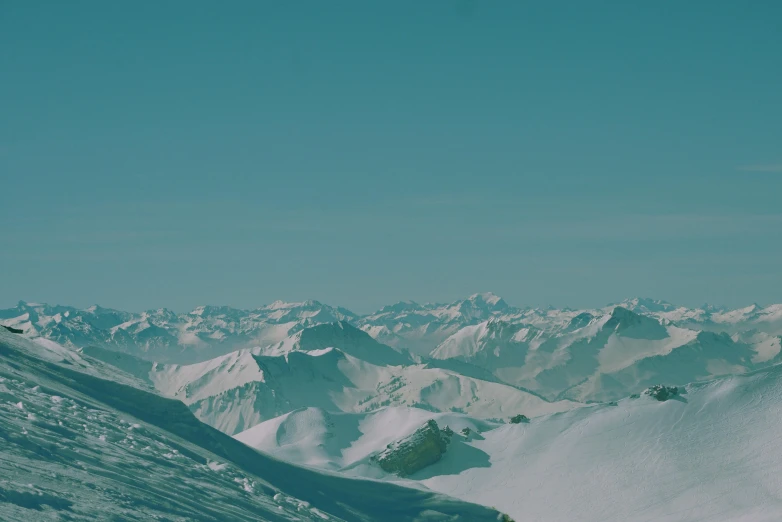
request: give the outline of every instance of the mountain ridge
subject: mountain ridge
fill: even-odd
[[[526,325],[551,332],[582,327],[594,317],[620,307],[671,325],[741,335],[754,330],[773,337],[782,335],[782,303],[760,308],[756,305],[730,310],[720,307],[685,308],[664,301],[645,298],[632,298],[605,307],[588,309],[512,307],[496,294],[483,293],[445,304],[401,302],[383,307],[375,313],[359,315],[341,307],[335,307],[313,300],[289,303],[278,301],[249,310],[223,306],[204,305],[186,313],[177,313],[164,308],[135,313],[93,305],[84,309],[61,305],[19,302],[16,307],[0,310],[0,324],[22,329],[30,336],[40,335],[64,345],[80,348],[92,344],[130,353],[159,362],[191,363],[209,359],[238,349],[272,345],[310,326],[343,321],[365,331],[376,340],[401,352],[409,352],[417,356],[428,356],[438,345],[463,328],[491,320]]]
[[[126,375],[123,382],[106,377],[119,377],[117,369],[106,369],[101,363],[50,342],[35,342],[2,330],[0,336],[0,430],[3,447],[0,517],[4,520],[48,519],[95,520],[96,515],[121,520],[180,519],[208,521],[291,520],[406,521],[433,520],[496,520],[499,515],[495,510],[419,490],[348,478],[298,467],[258,452],[197,420],[181,401],[163,398]]]

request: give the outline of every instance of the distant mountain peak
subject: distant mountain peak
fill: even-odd
[[[322,304],[317,301],[313,300],[308,300],[297,302],[292,302],[280,300],[276,300],[269,304],[263,306],[259,309],[266,310],[272,310],[289,309],[306,307],[319,306]]]
[[[383,306],[377,313],[386,313],[392,312],[401,313],[399,312],[413,311],[422,308],[422,306],[416,302],[411,300],[404,301],[400,301],[396,303],[389,305]]]
[[[626,299],[621,302],[616,304],[624,307],[634,312],[662,312],[676,309],[676,306],[666,301],[645,297],[633,297],[635,298]]]
[[[455,303],[457,305],[459,312],[468,318],[481,318],[488,313],[503,311],[509,308],[506,302],[501,298],[492,293],[482,293],[478,294],[473,294],[463,301]]]
[[[468,301],[477,302],[482,302],[488,305],[495,306],[502,305],[507,306],[502,298],[491,292],[485,292],[483,293],[477,293],[470,295],[467,299]]]

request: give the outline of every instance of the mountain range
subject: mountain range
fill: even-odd
[[[688,385],[674,399],[662,402],[645,394],[535,418],[527,423],[509,424],[487,421],[459,413],[433,413],[411,408],[387,408],[369,413],[332,413],[316,408],[301,409],[265,422],[235,436],[238,440],[266,453],[293,462],[354,477],[364,477],[425,488],[468,501],[496,507],[517,520],[556,521],[562,520],[597,521],[774,521],[782,518],[782,484],[775,473],[782,463],[779,440],[782,399],[782,366],[777,365],[754,372]],[[455,432],[441,460],[401,479],[375,466],[371,458],[391,442],[407,436],[429,419]]]
[[[150,471],[153,485],[166,481],[165,461],[184,455],[207,466],[195,475],[233,508],[228,519],[244,520],[246,513],[280,511],[284,521],[290,507],[303,519],[382,520],[377,510],[333,490],[329,477],[380,480],[499,508],[519,520],[654,520],[730,519],[735,513],[750,513],[754,520],[775,520],[782,508],[772,501],[780,488],[766,478],[763,459],[722,457],[718,451],[744,455],[734,442],[740,438],[762,451],[773,441],[744,424],[770,428],[766,419],[782,406],[775,388],[782,362],[782,305],[752,306],[735,310],[708,306],[692,309],[652,299],[631,299],[591,310],[514,308],[493,294],[477,294],[451,304],[398,303],[364,316],[316,302],[276,303],[253,310],[205,306],[183,315],[163,309],[134,314],[95,306],[85,309],[23,302],[0,312],[2,395],[9,427],[0,436],[21,446],[18,463],[48,474],[50,468],[23,451],[30,435],[39,455],[74,448],[81,463],[85,455],[108,450],[113,462]],[[678,466],[707,469],[691,459],[696,447],[706,444],[721,448],[703,456],[733,469],[742,483],[736,492],[765,488],[756,505],[745,507],[723,479],[706,488],[695,485],[704,478]],[[433,421],[443,426],[445,453],[426,456],[427,467],[402,478],[377,466],[378,452],[409,451],[438,433]],[[9,499],[48,498],[57,505],[79,506],[79,494],[55,495],[55,480],[49,489],[26,490],[21,483],[0,490]],[[68,491],[81,491],[89,473],[106,473],[113,465],[99,458],[80,472],[63,460],[55,472],[75,477]],[[409,504],[434,502],[443,520],[482,508],[421,498]],[[137,513],[140,519],[161,513],[126,491],[134,500],[116,516]],[[227,479],[246,490],[278,492],[237,504]],[[649,484],[625,471],[643,465],[670,482]],[[647,394],[658,384],[673,386],[677,396],[661,404]],[[193,518],[198,503],[192,500],[162,513]],[[52,396],[73,398],[72,412],[45,406]],[[93,438],[72,437],[74,414]],[[123,490],[112,471],[100,491]],[[322,501],[303,485],[314,483],[333,500]],[[265,471],[273,468],[296,479],[283,484]],[[565,480],[572,495],[558,503],[558,482]],[[245,454],[226,441],[238,441],[262,452]],[[175,494],[191,495],[192,481],[178,479],[182,485]],[[476,520],[503,519],[496,513],[474,511]],[[107,495],[89,493],[86,502],[107,502]],[[398,513],[388,520],[430,520]],[[137,445],[161,450],[138,457]],[[72,436],[62,449],[54,432]],[[599,503],[596,488],[609,492]],[[737,435],[720,439],[719,430]],[[624,503],[624,486],[633,488]],[[524,503],[512,492],[524,491]]]
[[[374,313],[361,316],[341,307],[330,306],[313,300],[296,303],[275,302],[253,310],[244,310],[222,306],[200,306],[188,313],[176,313],[164,308],[137,313],[120,311],[95,305],[85,309],[20,301],[15,308],[0,309],[0,324],[24,329],[28,335],[40,335],[65,346],[80,347],[91,345],[107,347],[159,362],[188,363],[199,362],[240,349],[273,345],[310,326],[341,321],[354,325],[385,345],[420,356],[426,356],[454,335],[464,336],[463,328],[487,322],[498,322],[529,327],[534,335],[541,332],[547,336],[562,334],[584,325],[596,317],[603,316],[618,306],[668,325],[697,330],[723,332],[754,340],[754,344],[782,335],[782,303],[764,307],[754,305],[734,310],[706,305],[699,308],[686,308],[657,300],[636,298],[594,309],[519,308],[508,305],[502,298],[490,293],[482,293],[448,304],[420,304],[410,301],[387,306]]]
[[[15,308],[0,310],[0,323],[23,330],[28,337],[41,337],[117,366],[145,381],[163,395],[184,401],[199,419],[231,435],[295,409],[317,407],[329,411],[360,413],[386,406],[422,408],[434,412],[461,412],[485,419],[503,419],[518,413],[534,415],[568,410],[590,402],[616,400],[660,382],[679,385],[750,371],[781,362],[782,310],[780,305],[729,310],[707,306],[693,310],[657,300],[636,298],[590,310],[514,308],[494,294],[484,293],[445,305],[402,302],[365,316],[314,301],[299,303],[278,302],[250,311],[204,305],[185,315],[162,309],[135,314],[95,306],[85,309],[20,302]]]
[[[734,310],[708,306],[694,309],[676,306],[663,301],[636,298],[593,310],[515,308],[489,292],[447,304],[398,303],[362,317],[345,309],[311,301],[296,303],[275,302],[251,311],[204,305],[182,315],[163,309],[134,313],[93,306],[85,309],[20,302],[16,307],[0,310],[0,324],[21,329],[29,336],[40,336],[72,348],[101,347],[159,363],[185,364],[200,363],[244,348],[262,355],[281,355],[303,344],[310,350],[335,346],[346,351],[367,339],[354,330],[361,330],[377,342],[360,353],[351,354],[367,362],[398,365],[416,361],[437,361],[466,362],[504,382],[537,390],[549,398],[575,386],[585,386],[595,372],[622,380],[627,378],[616,372],[655,356],[682,355],[685,350],[704,350],[710,361],[709,368],[690,369],[701,377],[721,372],[720,367],[751,366],[773,362],[779,356],[782,331],[782,305],[752,306]],[[353,328],[332,328],[335,323]],[[720,346],[731,353],[719,353]]]
[[[213,522],[234,521],[350,521],[354,522],[495,521],[502,517],[496,510],[460,501],[436,493],[373,481],[359,480],[296,466],[257,451],[197,420],[181,402],[159,396],[146,383],[117,368],[43,338],[29,340],[0,327],[0,520],[66,520],[81,521],[104,520],[142,521],[157,520]]]

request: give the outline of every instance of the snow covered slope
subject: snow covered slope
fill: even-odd
[[[530,334],[551,338],[585,325],[591,318],[602,317],[619,306],[663,324],[698,331],[725,332],[740,338],[756,332],[778,339],[782,336],[782,304],[763,307],[753,305],[735,310],[705,305],[699,308],[688,308],[653,299],[635,298],[601,308],[581,310],[546,308],[515,308],[493,293],[482,293],[448,304],[420,304],[413,302],[401,302],[365,316],[359,316],[343,308],[329,306],[315,301],[295,303],[276,302],[253,310],[243,310],[221,306],[201,306],[188,313],[178,314],[165,309],[151,310],[141,313],[130,313],[94,306],[83,310],[72,307],[20,302],[16,307],[0,311],[0,323],[24,329],[30,335],[41,335],[66,346],[81,347],[93,345],[125,352],[155,361],[184,364],[204,361],[239,349],[272,346],[310,326],[343,321],[362,329],[380,342],[400,351],[426,356],[452,336],[461,336],[482,323],[501,322],[521,328],[532,328]]]
[[[376,365],[404,365],[414,363],[408,352],[399,352],[386,345],[379,342],[363,331],[344,321],[331,322],[305,328],[275,344],[255,349],[255,353],[272,356],[286,354],[293,351],[311,352],[333,347],[337,347],[344,352],[350,355]]]
[[[185,401],[199,419],[229,434],[237,433],[263,421],[300,408],[317,407],[330,411],[363,412],[389,405],[415,406],[435,411],[460,411],[484,418],[506,417],[522,412],[530,416],[571,409],[581,405],[570,401],[549,402],[533,394],[504,384],[472,378],[453,371],[424,365],[386,366],[372,364],[333,347],[310,351],[295,351],[275,356],[259,355],[247,350],[237,352],[209,361],[192,365],[152,365],[147,377],[162,394]]]
[[[566,398],[582,402],[610,400],[633,393],[661,379],[678,384],[752,370],[782,361],[782,308],[779,304],[763,308],[756,305],[732,311],[706,306],[693,310],[662,301],[638,298],[595,310],[515,309],[495,295],[486,292],[446,305],[404,302],[363,317],[313,301],[301,303],[276,303],[251,311],[209,306],[198,307],[189,314],[176,314],[164,309],[133,314],[97,307],[79,310],[68,307],[23,303],[12,309],[0,311],[0,322],[68,345],[114,350],[159,363],[202,364],[239,349],[252,350],[253,355],[282,356],[292,352],[312,353],[331,347],[374,366],[414,366],[418,362],[472,379],[510,385],[554,400]],[[242,393],[242,417],[229,420],[213,418],[214,410],[228,411],[227,403],[211,404],[201,418],[230,431],[283,412],[287,399],[263,400],[276,405],[262,416],[245,401],[257,392]],[[194,367],[181,371],[175,382],[193,381],[181,375],[201,372]],[[295,402],[295,407],[315,406],[320,403]],[[411,404],[388,397],[388,404]],[[259,381],[253,377],[230,388]],[[443,408],[423,400],[438,411]],[[191,386],[204,388],[202,381]]]
[[[617,406],[601,405],[559,414],[527,424],[506,426],[483,434],[485,439],[469,443],[473,448],[490,456],[491,467],[470,469],[457,475],[438,472],[438,466],[447,471],[447,458],[431,467],[431,477],[422,481],[428,488],[500,508],[518,520],[556,520],[721,521],[736,520],[769,521],[782,519],[782,483],[776,471],[782,466],[782,453],[778,445],[782,423],[782,367],[778,366],[747,375],[731,377],[689,386],[687,395],[661,403],[649,397],[621,400]]]
[[[261,424],[235,437],[239,440],[290,461],[328,469],[340,469],[343,473],[410,483],[484,505],[497,507],[517,520],[542,521],[774,521],[782,519],[782,481],[776,472],[782,465],[779,441],[782,430],[782,365],[754,372],[687,386],[686,393],[662,403],[646,395],[532,419],[529,424],[503,425],[480,421],[461,414],[440,414],[411,409],[389,408],[370,414],[330,414],[314,409],[300,410]],[[441,427],[447,424],[456,432],[442,460],[403,480],[385,473],[367,457],[413,431],[428,419],[435,419]],[[459,433],[466,427],[471,429],[467,436]]]
[[[0,311],[0,324],[21,328],[30,336],[40,335],[66,346],[81,347],[92,345],[113,349],[156,361],[186,363],[206,360],[238,349],[273,344],[308,326],[345,320],[353,321],[358,318],[348,310],[328,306],[315,301],[296,303],[275,302],[255,310],[241,310],[228,307],[201,306],[186,314],[177,314],[164,308],[137,313],[121,312],[96,306],[82,310],[66,306],[54,306],[20,301],[16,307]]]
[[[429,493],[376,482],[360,481],[298,468],[261,454],[196,420],[183,404],[130,385],[135,378],[124,375],[125,384],[101,377],[104,371],[118,372],[95,360],[51,343],[36,344],[0,329],[0,519],[7,521],[52,520],[153,520],[244,521],[257,520],[436,521],[495,521],[499,515],[496,511]]]
[[[303,408],[264,422],[234,436],[238,440],[252,447],[291,462],[342,472],[352,476],[361,476],[377,478],[390,478],[377,465],[370,462],[368,457],[386,448],[388,444],[408,436],[429,420],[435,420],[441,428],[447,426],[457,432],[467,428],[476,433],[500,427],[502,423],[477,419],[460,413],[437,413],[417,408],[401,407],[387,407],[368,413],[331,413],[319,408]],[[456,442],[447,450],[453,453]]]
[[[462,328],[439,345],[432,353],[434,359],[457,359],[488,370],[501,381],[531,389],[550,398],[567,397],[579,401],[615,399],[639,391],[660,380],[680,384],[746,371],[777,360],[776,339],[768,337],[731,337],[726,334],[687,329],[663,323],[655,317],[639,314],[622,307],[616,307],[601,316],[583,312],[571,318],[567,325],[558,330],[545,331],[531,325],[493,320]]]
[[[503,299],[491,293],[473,294],[466,299],[449,304],[428,304],[420,305],[414,302],[402,302],[385,307],[373,314],[360,318],[357,323],[363,329],[381,342],[400,349],[405,349],[420,355],[426,355],[440,342],[463,327],[483,321],[495,316],[501,316],[512,310]]]

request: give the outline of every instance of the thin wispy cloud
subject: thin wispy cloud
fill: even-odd
[[[782,163],[778,163],[776,164],[762,164],[739,166],[738,169],[739,171],[746,172],[769,173],[782,173]]]

